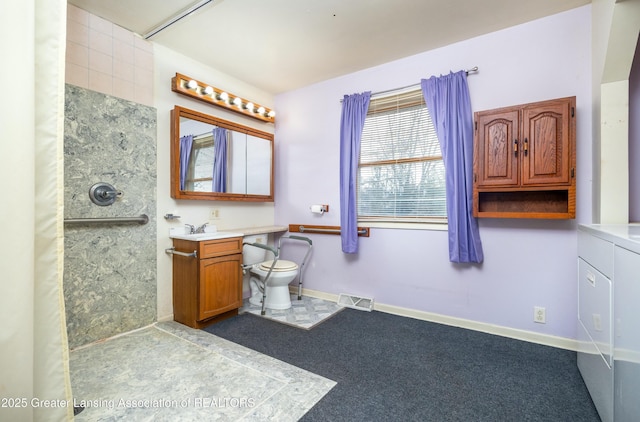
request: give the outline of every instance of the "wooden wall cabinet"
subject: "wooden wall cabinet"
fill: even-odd
[[[477,217],[575,219],[575,163],[576,159],[575,120],[575,96],[558,99],[474,113],[475,129],[474,133],[473,188],[473,215]]]
[[[175,251],[187,253],[197,252],[197,257],[191,257],[173,254],[173,296],[174,320],[193,328],[201,328],[231,316],[237,315],[239,309],[242,305],[242,237],[234,237],[215,240],[197,241],[173,239]]]

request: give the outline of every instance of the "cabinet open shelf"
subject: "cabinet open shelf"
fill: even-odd
[[[570,195],[569,189],[555,189],[550,190],[506,191],[480,191],[476,200],[478,217],[495,218],[534,218],[557,219],[568,219],[575,218],[575,195]]]

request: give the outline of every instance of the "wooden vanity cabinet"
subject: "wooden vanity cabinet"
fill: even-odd
[[[231,316],[237,315],[239,309],[242,305],[242,237],[202,241],[194,241],[173,239],[173,244],[176,251],[187,253],[197,252],[197,257],[191,257],[173,254],[173,296],[174,320],[193,328],[201,328]]]
[[[566,219],[575,218],[575,165],[576,155],[575,126],[575,96],[474,113],[475,129],[474,135],[473,188],[473,213],[475,217],[530,218],[543,218]]]

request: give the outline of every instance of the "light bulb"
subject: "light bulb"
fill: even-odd
[[[276,114],[274,110],[271,110],[270,112],[269,110],[268,117],[273,118],[274,118]]]
[[[239,107],[241,107],[242,103],[242,101],[240,97],[236,97],[233,102],[233,104]]]
[[[219,99],[226,102],[227,100],[228,102],[229,97],[227,93],[226,92],[222,92],[219,96]]]
[[[265,114],[265,108],[261,106],[261,107],[258,108],[257,113],[261,115]]]
[[[197,81],[193,80],[191,80],[187,83],[187,87],[190,89],[194,89],[195,90],[198,86],[198,85]]]
[[[246,109],[250,111],[251,112],[253,112],[255,107],[253,103],[252,102],[248,102],[246,105]]]
[[[204,90],[204,94],[208,95],[212,95],[214,91],[212,87],[211,86],[207,86]]]

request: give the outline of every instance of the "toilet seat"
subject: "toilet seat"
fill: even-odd
[[[252,284],[260,289],[265,289],[266,300],[264,306],[271,309],[278,310],[283,310],[291,308],[291,302],[289,288],[289,283],[295,279],[298,274],[298,266],[295,262],[283,260],[277,260],[272,272],[268,272],[273,264],[273,260],[256,264],[250,271],[258,277],[250,279]],[[262,306],[263,295],[259,293],[261,291],[256,289],[255,294],[248,301],[253,305]],[[265,279],[267,284],[265,287]]]
[[[295,270],[299,267],[295,262],[284,260],[278,260],[275,266],[272,271],[275,272],[283,272]],[[262,262],[259,266],[260,269],[268,272],[273,264],[273,260]]]
[[[246,255],[243,252],[243,269],[251,274],[248,281],[251,294],[249,304],[261,307],[261,315],[265,315],[266,309],[282,310],[291,308],[291,301],[290,284],[298,279],[298,300],[302,300],[302,273],[312,248],[312,241],[306,237],[285,235],[280,237],[277,248],[268,247],[262,243],[260,238],[251,239],[246,236],[242,246],[252,246]],[[278,259],[281,249],[281,244],[284,239],[307,242],[308,248],[300,265],[292,261]],[[268,250],[273,254],[273,260],[264,262],[265,256],[264,251],[260,252],[259,249]]]

